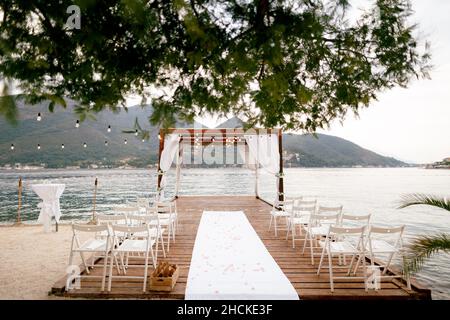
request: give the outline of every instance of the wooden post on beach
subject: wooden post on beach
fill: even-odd
[[[280,128],[278,131],[279,152],[279,164],[280,168],[279,173],[279,184],[278,189],[279,197],[279,201],[284,201],[284,187],[283,168],[283,154],[282,135],[282,131]]]
[[[22,225],[21,219],[21,215],[22,197],[22,190],[23,186],[22,182],[22,178],[20,176],[18,186],[18,205],[17,220],[15,224],[16,226]]]
[[[96,217],[96,199],[98,184],[98,178],[96,178],[95,181],[94,191],[93,202],[93,208],[92,219],[90,220],[88,224],[97,224]]]

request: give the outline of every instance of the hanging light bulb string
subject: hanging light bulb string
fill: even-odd
[[[148,138],[145,133],[144,133],[141,139],[142,143],[145,143]],[[42,115],[39,111],[36,118],[37,122],[42,120]],[[80,121],[78,118],[75,122],[75,128],[80,128]],[[13,143],[11,143],[10,148],[11,151],[14,151],[16,149],[16,145]],[[108,133],[112,132],[112,126],[109,124],[107,127],[107,131]],[[139,135],[139,130],[135,128],[134,133],[134,134],[137,138]],[[41,150],[42,148],[41,144],[39,142],[37,145],[37,150]],[[87,142],[83,142],[82,147],[83,145],[83,149],[88,147]],[[60,149],[64,150],[65,149],[65,145],[63,142],[60,146]],[[125,138],[123,141],[124,144],[127,145],[129,140]],[[108,146],[109,144],[108,140],[105,140],[104,143],[105,146]],[[195,141],[196,141],[198,145],[199,143],[198,133]],[[213,136],[211,140],[213,142],[217,139]],[[158,139],[162,139],[161,135],[158,134]],[[133,133],[133,131],[129,131],[126,133]]]

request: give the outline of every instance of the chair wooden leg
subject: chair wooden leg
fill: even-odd
[[[310,235],[310,248],[311,260],[311,264],[314,265],[314,255],[313,246],[314,240],[313,242],[313,237],[314,236]]]
[[[364,275],[365,291],[368,292],[368,284],[367,275],[366,260],[364,256],[363,256],[364,254],[363,253],[361,254],[362,256],[363,269]]]
[[[326,249],[325,245],[322,251],[321,258],[319,264],[318,270],[317,271],[317,275],[321,275],[320,274],[321,269],[325,254]]]
[[[148,250],[145,254],[145,258],[144,271],[144,277],[143,288],[143,292],[147,291],[146,290],[147,282],[148,266]]]
[[[291,227],[292,239],[292,247],[295,248],[295,243],[296,229],[296,225],[294,224],[293,223]]]
[[[169,252],[170,248],[171,231],[170,225],[168,227],[167,245],[167,252]]]
[[[81,261],[82,259],[83,264],[85,267],[86,273],[89,274],[90,274],[89,267],[87,264],[87,263],[83,254],[84,253],[80,251]]]
[[[308,236],[309,234],[307,231],[305,234],[303,245],[302,255],[303,254],[305,253],[306,245],[309,240]]]
[[[159,236],[160,237],[162,249],[164,258],[166,257],[166,254],[164,246],[164,242],[163,237],[161,232]]]
[[[289,237],[289,232],[291,231],[292,225],[290,219],[287,223],[286,239],[287,241]]]
[[[112,257],[116,254],[113,252],[111,252],[111,260],[109,268],[109,272],[108,287],[107,291],[109,292],[111,291],[112,281],[112,274],[113,264],[112,266],[113,262],[113,258]]]
[[[333,277],[332,260],[332,256],[330,251],[328,249],[328,254],[329,270],[329,274],[330,280],[329,278],[330,284],[331,293],[332,292],[334,292],[334,281]]]
[[[101,291],[104,291],[105,287],[106,275],[107,270],[107,266],[109,258],[109,257],[107,250],[104,254],[104,258],[103,271],[102,278]]]
[[[277,227],[277,217],[274,217],[274,222],[275,234],[276,238],[278,236]]]

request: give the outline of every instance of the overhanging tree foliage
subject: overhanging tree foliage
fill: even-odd
[[[154,111],[150,121],[169,125],[177,117],[186,121],[209,112],[221,115],[233,113],[245,117],[249,125],[280,126],[286,129],[301,129],[311,131],[327,126],[332,119],[342,119],[350,109],[356,112],[371,102],[380,91],[397,86],[406,86],[412,78],[426,76],[430,57],[426,44],[421,45],[414,35],[415,26],[410,20],[412,9],[408,0],[378,0],[356,19],[349,19],[347,0],[254,0],[156,0],[152,1],[136,0],[0,0],[1,15],[0,38],[0,74],[5,79],[18,82],[25,98],[31,102],[50,99],[49,109],[53,110],[55,104],[65,105],[64,98],[69,97],[79,102],[78,112],[81,118],[105,108],[117,109],[131,92],[143,96],[143,102],[150,98]],[[67,30],[64,26],[68,17],[65,9],[74,3],[81,8],[81,29]],[[3,97],[0,111],[11,119],[15,118],[14,103]]]

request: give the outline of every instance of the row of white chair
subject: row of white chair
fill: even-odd
[[[347,256],[352,256],[348,269],[347,276],[355,276],[358,268],[362,263],[364,280],[367,291],[369,285],[367,276],[366,257],[371,257],[371,271],[375,268],[384,268],[376,281],[386,278],[403,277],[402,275],[388,275],[388,269],[395,255],[403,255],[403,243],[402,238],[404,231],[404,226],[394,227],[379,227],[370,225],[370,214],[362,215],[351,215],[343,213],[343,206],[334,207],[318,206],[316,200],[306,200],[299,197],[277,202],[272,209],[269,230],[273,220],[275,227],[275,235],[277,235],[277,228],[276,219],[280,217],[286,217],[287,232],[286,240],[290,232],[292,236],[292,244],[295,248],[295,236],[297,227],[299,227],[300,235],[304,232],[302,253],[304,253],[307,246],[309,246],[312,266],[314,263],[314,256],[320,256],[320,261],[317,273],[319,275],[323,264],[324,258],[328,257],[331,291],[335,291],[333,280],[339,278],[333,275],[333,257],[337,256],[340,266]],[[387,257],[386,262],[382,264],[380,259],[375,267],[375,257],[380,254]],[[320,253],[316,253],[314,249],[320,249]],[[406,284],[410,287],[409,277]]]
[[[130,278],[143,279],[143,291],[146,291],[149,260],[151,256],[153,266],[156,267],[160,241],[164,258],[166,254],[164,246],[163,234],[168,230],[167,241],[167,252],[170,248],[170,240],[175,241],[175,235],[178,219],[174,203],[159,202],[155,206],[133,207],[121,207],[114,209],[116,215],[97,215],[97,225],[84,225],[72,224],[73,233],[69,263],[72,267],[74,253],[79,253],[86,270],[86,274],[77,277],[102,277],[101,291],[104,291],[108,265],[109,263],[109,274],[108,291],[111,291],[112,278]],[[138,265],[129,265],[130,254],[134,258],[144,258],[144,271],[143,276],[127,276],[127,268],[132,267],[142,267]],[[96,258],[104,258],[102,276],[94,276],[90,274],[90,267],[93,268]],[[84,243],[80,242],[79,233],[89,233],[90,237]],[[85,252],[92,254],[92,265],[89,267],[87,261],[84,256]],[[112,271],[114,263],[117,268],[117,275],[113,275]],[[71,287],[69,282],[67,288]]]
[[[370,257],[371,271],[378,270],[378,273],[370,280],[373,281],[373,289],[378,289],[382,279],[405,278],[408,287],[410,290],[410,281],[409,276],[405,276],[401,274],[388,274],[389,267],[395,255],[401,255],[404,259],[403,252],[403,243],[402,238],[404,231],[404,226],[394,227],[378,227],[372,226],[346,227],[332,226],[328,228],[327,236],[314,239],[318,242],[318,247],[321,248],[320,261],[317,273],[319,275],[323,264],[324,258],[328,259],[331,292],[334,291],[334,279],[345,278],[349,276],[355,277],[359,266],[361,266],[366,290],[367,291],[369,287],[368,270],[366,266],[366,257]],[[341,257],[345,261],[345,256],[351,256],[351,260],[345,277],[335,277],[333,274],[333,257],[338,257],[338,264],[341,264]],[[375,257],[382,255],[386,257],[385,261],[378,259],[375,266]],[[381,239],[380,236],[386,236]]]
[[[85,266],[86,275],[78,275],[78,278],[102,278],[101,290],[104,291],[107,271],[107,266],[109,265],[109,273],[108,291],[110,291],[113,277],[112,271],[114,263],[117,268],[117,275],[113,276],[121,279],[122,277],[143,279],[143,291],[146,291],[149,257],[151,256],[153,266],[156,267],[158,246],[158,232],[154,232],[150,224],[139,226],[113,225],[84,225],[72,224],[73,232],[73,237],[69,262],[71,267],[74,253],[79,253]],[[141,254],[144,256],[138,255],[133,258],[144,258],[144,272],[143,276],[130,276],[126,275],[129,266],[128,261],[129,254]],[[83,253],[90,253],[94,254],[96,258],[103,257],[103,272],[101,276],[90,275],[89,267]],[[93,237],[81,244],[79,238],[79,233],[99,233],[106,234],[101,238]],[[69,283],[66,289],[71,287]]]

